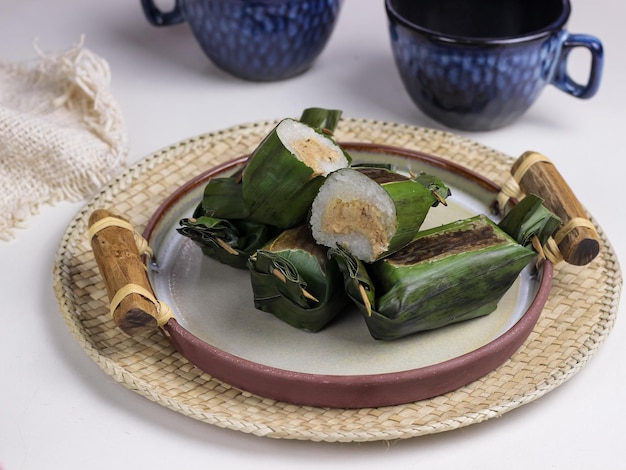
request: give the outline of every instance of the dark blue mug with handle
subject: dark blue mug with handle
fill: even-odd
[[[534,103],[546,85],[550,84],[577,98],[592,98],[599,88],[603,65],[603,50],[601,41],[594,36],[570,33],[565,29],[571,10],[570,0],[385,0],[392,48],[397,69],[408,93],[418,108],[428,116],[450,128],[472,131],[481,131],[499,128],[514,122]],[[587,82],[580,85],[568,75],[568,57],[574,48],[586,48],[590,53],[591,60]]]
[[[162,11],[153,0],[142,0],[143,11],[148,21],[155,26],[166,26],[185,22],[189,24],[197,41],[208,58],[221,69],[240,78],[255,81],[273,81],[286,79],[300,74],[309,69],[325,47],[333,31],[343,0],[176,0],[175,5],[171,11]]]

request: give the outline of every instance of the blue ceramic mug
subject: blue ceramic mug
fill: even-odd
[[[600,40],[592,36],[567,32],[565,28],[571,9],[569,0],[385,0],[392,48],[396,65],[407,92],[418,107],[428,116],[451,128],[473,131],[491,130],[508,125],[518,118],[534,103],[545,85],[551,84],[577,98],[590,98],[597,92],[601,78],[603,63],[603,49]],[[579,84],[568,75],[567,66],[569,53],[576,47],[587,48],[592,59],[587,83]]]
[[[164,12],[151,0],[142,0],[143,10],[148,21],[155,26],[168,26],[186,21],[190,26],[198,42],[206,55],[215,65],[234,76],[253,81],[272,81],[286,79],[302,73],[310,67],[325,47],[334,28],[343,0],[177,0],[172,10]]]

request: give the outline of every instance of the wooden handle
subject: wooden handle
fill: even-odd
[[[518,182],[521,189],[527,194],[534,194],[544,199],[544,205],[562,219],[561,227],[556,233],[554,237],[564,261],[579,266],[589,263],[598,255],[600,248],[600,241],[596,230],[588,218],[585,210],[553,163],[543,156],[534,152],[526,152],[513,163],[512,172],[514,176],[521,170],[521,175],[515,178]]]
[[[128,221],[106,210],[98,209],[92,213],[89,219],[90,231],[95,224],[105,219],[109,220],[113,219],[113,224],[106,224],[91,236],[91,245],[96,261],[104,281],[110,302],[113,302],[116,295],[128,286],[140,286],[134,290],[144,289],[154,299],[154,293],[151,286],[134,237],[134,231]],[[157,329],[157,307],[154,302],[142,295],[131,290],[129,294],[123,296],[112,313],[115,324],[123,331],[131,336]],[[116,221],[120,221],[120,225],[115,225]]]

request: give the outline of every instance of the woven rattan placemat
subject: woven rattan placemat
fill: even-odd
[[[261,436],[277,438],[335,442],[401,439],[451,430],[496,417],[538,398],[565,382],[584,366],[610,333],[616,318],[622,282],[620,268],[614,252],[601,229],[597,226],[602,242],[600,255],[586,267],[574,267],[562,263],[556,266],[553,287],[547,304],[535,328],[520,350],[494,372],[462,388],[433,399],[403,405],[366,409],[331,409],[299,406],[258,397],[231,387],[198,370],[176,352],[159,332],[139,338],[129,338],[116,328],[108,316],[108,299],[87,238],[88,217],[96,208],[107,208],[124,215],[141,231],[162,200],[189,179],[220,163],[249,153],[277,122],[268,121],[243,125],[189,139],[148,156],[126,171],[85,205],[68,227],[58,248],[55,262],[54,287],[62,314],[69,328],[87,354],[107,373],[124,386],[163,406],[195,419],[221,427]],[[508,177],[512,158],[470,140],[445,132],[391,123],[344,118],[337,127],[336,138],[340,141],[383,143],[421,151],[452,160],[476,171],[500,184]]]

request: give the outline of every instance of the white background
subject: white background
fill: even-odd
[[[386,468],[525,469],[613,469],[625,455],[623,421],[626,411],[626,330],[623,305],[613,332],[588,365],[568,382],[536,401],[492,420],[455,431],[391,443],[331,444],[261,438],[204,424],[160,406],[119,385],[90,360],[64,325],[51,285],[52,262],[63,231],[83,203],[46,206],[12,242],[0,242],[1,319],[0,348],[0,467],[4,470],[28,469],[197,468],[267,468],[278,469],[357,468],[361,470]],[[414,108],[400,83],[391,55],[382,0],[347,0],[328,48],[308,73],[284,82],[261,84],[237,80],[219,71],[203,56],[187,25],[158,29],[147,24],[138,0],[79,1],[75,0],[0,0],[0,61],[22,61],[34,58],[33,41],[37,37],[41,48],[50,52],[68,49],[85,33],[86,47],[108,60],[112,73],[112,88],[126,116],[131,141],[129,162],[134,162],[161,148],[193,136],[246,122],[296,116],[307,106],[342,108],[344,115],[439,128]],[[572,98],[550,86],[523,119],[503,130],[463,135],[516,157],[531,148],[551,157],[585,206],[594,216],[623,260],[626,250],[623,202],[626,68],[623,27],[626,3],[613,0],[574,0],[569,31],[598,35],[604,43],[607,60],[599,94],[588,102]],[[573,54],[572,74],[578,78],[585,76],[586,53]]]

